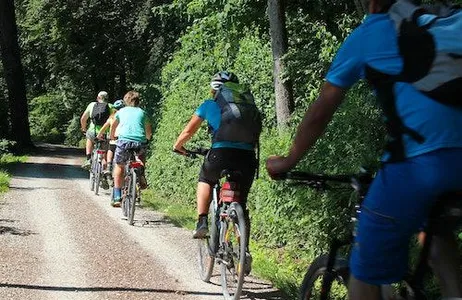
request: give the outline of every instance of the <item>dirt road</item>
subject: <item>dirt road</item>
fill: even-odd
[[[0,299],[86,299],[203,299],[207,300],[222,299],[218,273],[212,278],[213,284],[204,283],[198,278],[195,262],[196,247],[189,231],[174,226],[165,220],[161,214],[143,209],[137,210],[135,226],[130,226],[121,219],[120,209],[109,207],[109,192],[102,191],[98,197],[89,191],[87,173],[78,167],[82,161],[81,150],[48,145],[41,147],[39,154],[31,156],[27,163],[15,166],[11,171],[13,175],[9,192],[0,197]],[[269,284],[250,276],[245,285],[243,299],[283,299]]]

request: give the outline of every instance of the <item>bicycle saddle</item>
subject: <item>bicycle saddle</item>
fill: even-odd
[[[236,180],[240,178],[242,176],[242,172],[234,170],[228,169],[223,169],[220,174],[220,178],[226,177],[228,180],[233,179],[231,180]]]
[[[431,211],[429,219],[431,223],[432,222],[436,223],[446,230],[453,228],[458,227],[462,225],[462,190],[460,191],[456,191],[444,194],[440,196]]]

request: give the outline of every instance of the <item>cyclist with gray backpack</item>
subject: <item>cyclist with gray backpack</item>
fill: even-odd
[[[441,0],[439,4],[420,5],[420,1],[400,0],[362,0],[369,13],[360,26],[355,29],[342,44],[327,74],[318,99],[309,108],[299,127],[288,157],[270,157],[267,162],[267,170],[272,175],[287,172],[295,166],[323,133],[335,112],[345,98],[347,90],[361,79],[366,79],[373,89],[383,114],[388,135],[381,166],[361,206],[358,226],[350,259],[349,299],[381,299],[381,286],[397,282],[404,278],[408,269],[409,243],[412,237],[427,221],[431,209],[442,196],[462,190],[462,9]],[[431,247],[430,264],[441,285],[443,299],[462,299],[462,286],[460,282],[460,257],[452,226],[445,225],[434,232]]]
[[[81,116],[80,122],[81,124],[81,130],[85,133],[86,139],[86,159],[81,168],[89,169],[91,164],[91,154],[93,150],[94,145],[94,141],[96,138],[98,133],[105,123],[113,111],[112,104],[107,103],[108,93],[104,91],[100,91],[97,96],[96,101],[90,103],[85,110]],[[107,142],[103,143],[103,148],[107,150],[108,146]],[[90,123],[87,129],[87,123],[90,118]]]
[[[174,151],[187,155],[187,151],[184,147],[185,143],[197,132],[203,121],[207,121],[212,138],[211,150],[207,153],[200,171],[197,189],[197,199],[198,221],[192,238],[199,239],[205,238],[208,234],[208,223],[207,218],[209,207],[212,187],[217,183],[223,170],[230,169],[241,172],[239,185],[241,204],[244,209],[248,232],[250,227],[248,211],[246,207],[247,196],[253,182],[258,165],[258,161],[255,150],[258,149],[259,138],[262,126],[260,113],[255,105],[253,96],[245,86],[239,83],[237,76],[230,72],[222,71],[214,75],[211,82],[211,98],[203,102],[197,109],[191,119],[177,139],[173,147]],[[250,253],[247,260],[251,261]]]

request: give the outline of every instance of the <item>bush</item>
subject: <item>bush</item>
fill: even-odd
[[[57,95],[44,95],[39,97],[32,99],[29,105],[29,119],[32,139],[35,141],[54,143],[60,143],[64,142],[69,112],[64,103]]]

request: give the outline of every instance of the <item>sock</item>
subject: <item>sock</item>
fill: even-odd
[[[207,215],[209,214],[199,214],[198,220],[199,219],[205,217],[209,216]]]
[[[121,196],[121,188],[114,188],[114,197],[116,198],[120,198]]]
[[[88,160],[92,159],[91,158],[91,154],[86,154],[87,161]]]

